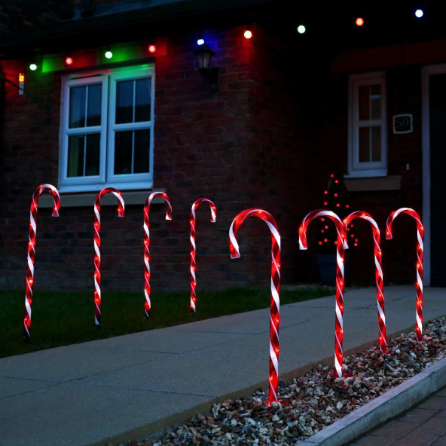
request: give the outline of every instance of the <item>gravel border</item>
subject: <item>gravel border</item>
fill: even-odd
[[[435,363],[411,378],[362,407],[358,409],[307,439],[299,444],[299,446],[341,446],[354,440],[390,418],[394,417],[407,410],[436,392],[446,385],[446,358]]]

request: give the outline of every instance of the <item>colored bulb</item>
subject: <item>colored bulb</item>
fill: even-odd
[[[23,73],[19,73],[19,82],[23,82],[25,81],[25,77]]]
[[[356,20],[356,22],[355,22],[358,27],[362,27],[364,24],[364,19],[360,17],[359,16]]]
[[[66,65],[71,65],[73,64],[73,60],[72,57],[66,57],[65,62]]]
[[[114,56],[113,55],[112,51],[108,50],[105,53],[105,57],[108,59],[110,59]]]
[[[415,12],[415,16],[418,18],[422,18],[424,15],[424,11],[421,9],[417,9]]]
[[[197,45],[201,46],[201,44],[202,46],[205,42],[203,38],[199,38],[197,41]]]
[[[247,29],[244,33],[244,37],[247,39],[251,39],[253,35],[252,31],[248,30]]]
[[[306,31],[306,27],[303,25],[299,25],[297,28],[298,33],[300,34],[304,34]]]
[[[156,46],[154,45],[150,45],[149,48],[149,52],[151,53],[155,53],[156,51]]]
[[[32,72],[33,71],[37,70],[37,65],[35,63],[31,63],[29,66],[29,68]]]

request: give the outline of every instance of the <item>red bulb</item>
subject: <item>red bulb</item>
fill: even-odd
[[[66,57],[65,62],[66,65],[72,65],[73,63],[73,58],[71,57]]]
[[[364,24],[364,19],[360,17],[359,16],[356,20],[356,22],[355,22],[358,27],[362,27]]]
[[[156,51],[156,46],[154,45],[150,45],[149,48],[148,47],[150,53],[155,53]]]

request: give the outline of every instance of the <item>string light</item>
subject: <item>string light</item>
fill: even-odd
[[[205,42],[203,38],[199,38],[197,41],[197,45],[201,46],[201,44],[202,46]]]
[[[306,31],[306,27],[303,25],[299,25],[297,28],[297,32],[300,34],[304,34]]]
[[[155,53],[156,51],[156,46],[152,44],[153,45],[148,46],[150,47],[148,48],[150,53]],[[204,42],[204,40],[202,39],[200,40],[203,40],[203,44]]]
[[[364,19],[360,17],[358,17],[355,22],[358,27],[362,27],[364,24]]]
[[[250,39],[253,37],[253,34],[251,30],[247,29],[246,31],[245,29],[244,36],[245,38],[249,40]]]
[[[111,50],[107,50],[105,53],[105,58],[108,59],[112,59],[113,55],[112,51]]]
[[[424,15],[424,11],[421,9],[417,9],[415,12],[415,16],[418,18],[422,18]]]
[[[72,65],[73,63],[73,58],[69,56],[65,58],[65,64],[68,65]]]
[[[32,62],[29,66],[29,69],[32,71],[36,71],[37,69],[37,64],[33,63]]]

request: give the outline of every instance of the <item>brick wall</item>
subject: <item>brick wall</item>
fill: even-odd
[[[330,73],[327,54],[302,67],[303,56],[295,57],[296,48],[259,27],[253,27],[254,37],[250,42],[243,38],[243,27],[210,31],[205,38],[216,52],[213,65],[220,68],[219,88],[216,92],[196,70],[193,52],[196,35],[158,36],[168,41],[168,55],[156,60],[154,188],[167,190],[173,205],[173,222],[164,221],[165,205],[153,205],[151,212],[152,293],[159,289],[187,289],[189,282],[189,218],[191,203],[202,195],[214,200],[218,208],[217,224],[210,224],[210,211],[204,203],[197,213],[198,289],[213,289],[236,285],[269,283],[270,251],[269,230],[263,221],[248,220],[240,230],[241,260],[229,259],[228,230],[234,215],[249,207],[263,207],[275,217],[282,235],[283,283],[317,280],[317,272],[313,261],[317,250],[313,231],[309,252],[299,252],[297,240],[297,227],[307,212],[321,206],[329,173],[347,169],[347,75]],[[61,74],[53,73],[26,76],[27,96],[19,96],[14,88],[6,84],[2,150],[0,154],[2,186],[0,193],[0,287],[22,288],[24,283],[29,206],[34,187],[43,182],[58,183],[60,94]],[[93,213],[91,208],[63,208],[63,199],[60,219],[52,218],[48,209],[40,209],[37,234],[36,287],[50,289],[87,289],[92,287],[93,263]],[[389,133],[389,174],[402,174],[402,190],[393,192],[352,193],[352,209],[360,208],[371,212],[383,228],[387,216],[398,204],[421,208],[420,185],[420,67],[406,68],[388,71],[389,130],[391,115],[403,112],[414,112],[415,134],[395,136]],[[128,206],[125,219],[117,219],[114,208],[102,208],[102,268],[104,289],[143,289],[142,206]],[[402,219],[396,223],[395,241],[384,242],[386,277],[391,282],[406,282],[414,277],[415,231],[413,223]],[[360,246],[355,254],[354,283],[372,283],[374,279],[371,228],[358,224]],[[13,79],[26,66],[26,61],[3,62],[3,71]],[[408,162],[412,169],[404,170]]]

